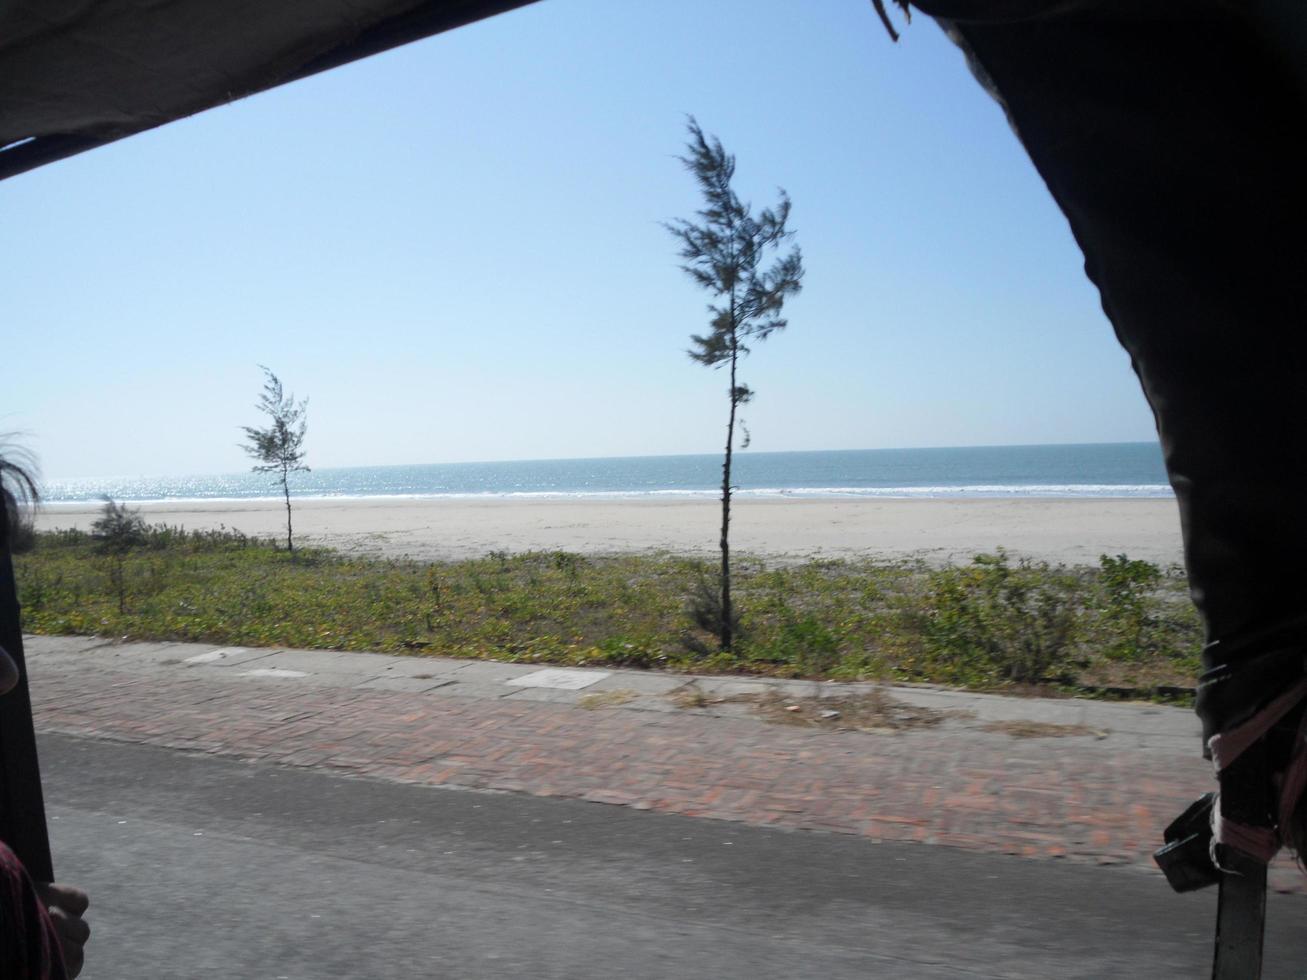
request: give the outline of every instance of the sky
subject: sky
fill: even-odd
[[[706,330],[708,297],[683,274],[664,221],[693,216],[702,201],[680,162],[688,113],[737,157],[736,190],[760,208],[785,187],[806,269],[802,292],[785,306],[790,326],[753,350],[740,375],[757,393],[745,412],[755,451],[1155,440],[1151,415],[1100,306],[1067,226],[1001,113],[933,22],[920,17],[892,44],[867,0],[548,0],[220,108],[0,182],[0,290],[7,364],[0,432],[18,432],[48,479],[239,472],[249,467],[239,427],[262,422],[255,408],[266,364],[308,405],[307,462],[314,467],[719,452],[725,434],[726,378],[686,357],[689,335]]]

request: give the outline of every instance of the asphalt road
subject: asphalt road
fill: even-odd
[[[403,785],[240,762],[139,745],[47,734],[39,740],[58,875],[93,895],[87,980],[397,978],[770,978],[1201,977],[1208,971],[1214,893],[1176,896],[1157,877],[1132,868],[1090,867],[688,818],[583,802]],[[1267,978],[1307,975],[1307,899],[1271,896]]]

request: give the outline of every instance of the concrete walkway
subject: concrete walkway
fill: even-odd
[[[875,686],[689,676],[320,651],[229,648],[190,644],[118,643],[99,638],[27,637],[25,641],[38,731],[122,741],[402,782],[573,798],[706,818],[1095,864],[1123,864],[1154,874],[1149,856],[1169,819],[1212,784],[1209,766],[1200,758],[1197,721],[1187,709],[1071,700],[1021,699],[917,687],[884,688],[887,721],[866,731],[848,727],[858,702],[877,698]],[[1285,861],[1271,872],[1277,890],[1301,890],[1301,876]],[[820,705],[841,701],[845,710],[825,718]]]

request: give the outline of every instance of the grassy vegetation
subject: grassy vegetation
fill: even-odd
[[[44,533],[16,561],[25,630],[38,633],[87,634],[236,645],[362,650],[548,663],[624,666],[817,678],[929,681],[980,688],[1051,687],[1096,692],[1191,686],[1202,636],[1181,573],[1119,556],[1103,559],[1099,568],[1070,568],[1014,561],[1002,553],[980,556],[968,565],[934,569],[918,563],[824,560],[779,565],[742,557],[737,564],[736,597],[744,631],[731,654],[712,652],[712,637],[694,629],[685,609],[710,569],[704,561],[664,554],[588,558],[568,552],[492,553],[481,559],[446,563],[367,560],[324,550],[300,550],[292,557],[273,543],[231,531],[191,532],[154,525],[122,558],[104,554],[89,535],[75,531]]]

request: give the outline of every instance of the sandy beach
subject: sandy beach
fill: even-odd
[[[1172,499],[863,499],[745,499],[733,504],[732,544],[735,551],[770,557],[921,557],[933,563],[965,562],[975,553],[1003,547],[1015,555],[1068,564],[1096,564],[1100,554],[1124,554],[1166,565],[1182,559],[1177,507]],[[307,499],[293,504],[296,539],[365,554],[435,560],[480,556],[492,550],[562,549],[590,554],[653,550],[708,554],[716,550],[720,508],[713,500],[513,498],[465,499]],[[141,504],[146,521],[200,529],[224,526],[257,535],[285,535],[285,509],[279,500]],[[46,505],[37,518],[37,528],[88,527],[99,513],[99,503]]]

